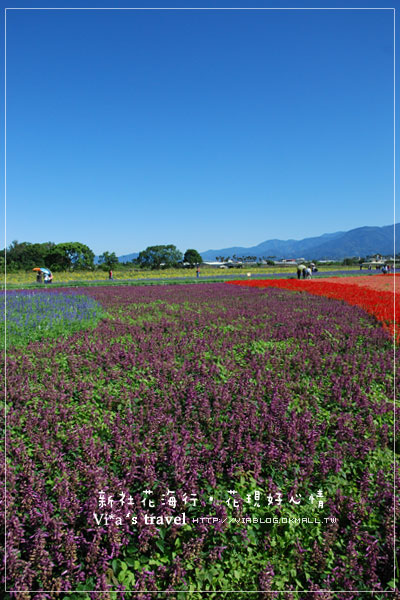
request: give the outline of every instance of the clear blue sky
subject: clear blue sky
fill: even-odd
[[[37,242],[82,241],[98,255],[106,250],[125,255],[155,244],[174,244],[183,252],[190,247],[202,251],[237,245],[249,247],[271,238],[296,239],[367,225],[393,224],[393,10],[129,10],[7,10],[7,246],[13,240]],[[172,2],[172,6],[242,6],[241,2]],[[108,6],[103,2],[55,2],[36,6]],[[291,2],[255,3],[250,6],[301,6]],[[374,6],[374,2],[354,2],[351,6]],[[7,2],[7,7],[24,6],[24,2]],[[169,6],[152,2],[148,6]],[[347,6],[333,2],[329,6]]]

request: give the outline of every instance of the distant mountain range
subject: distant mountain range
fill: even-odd
[[[363,227],[344,232],[338,232],[300,240],[282,240],[274,239],[265,241],[253,247],[233,247],[216,250],[209,250],[200,254],[204,261],[215,261],[217,256],[232,257],[254,256],[258,259],[272,257],[277,260],[285,258],[299,258],[323,260],[324,259],[342,259],[355,256],[363,257],[374,254],[393,255],[394,247],[394,229],[396,233],[396,254],[400,248],[399,240],[400,236],[400,222],[393,227],[393,225],[380,227]]]
[[[119,262],[129,262],[135,259],[139,256],[139,255],[138,251],[137,253],[132,253],[127,255],[123,255],[118,257]]]
[[[239,257],[254,256],[258,259],[272,257],[277,260],[285,258],[300,258],[321,260],[326,259],[342,259],[355,256],[363,257],[375,254],[392,255],[394,250],[394,228],[396,233],[396,253],[400,253],[400,222],[394,226],[372,227],[367,226],[358,228],[345,232],[341,231],[301,240],[284,240],[274,239],[265,241],[253,247],[241,247],[237,246],[215,250],[210,250],[200,253],[204,261],[215,261],[217,256],[232,257]],[[132,253],[118,257],[120,262],[129,262],[138,257],[138,253]]]

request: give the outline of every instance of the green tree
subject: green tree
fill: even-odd
[[[38,243],[33,244],[29,242],[24,242],[20,243],[15,239],[10,245],[6,251],[6,259],[7,269],[10,271],[22,270],[27,270],[38,267],[48,266],[48,255],[55,246],[54,242]]]
[[[48,260],[50,264],[49,268],[56,271],[69,270],[75,270],[94,269],[94,253],[87,245],[77,242],[67,242],[55,245],[49,253]]]
[[[104,265],[107,269],[112,269],[110,268],[114,267],[119,264],[118,258],[115,253],[115,252],[110,253],[106,251],[101,255],[99,257],[99,263],[100,265]]]
[[[160,245],[148,247],[139,253],[137,260],[137,264],[144,268],[156,269],[173,267],[178,265],[178,263],[182,261],[182,253],[173,245]]]
[[[203,262],[202,258],[198,251],[194,249],[187,249],[185,253],[183,259],[184,262],[188,263],[192,266],[199,265]]]

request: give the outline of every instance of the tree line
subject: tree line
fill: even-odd
[[[55,272],[64,271],[91,270],[98,269],[107,270],[119,267],[135,267],[147,269],[154,269],[189,266],[194,267],[202,263],[202,259],[198,251],[194,249],[187,249],[184,255],[173,245],[166,245],[150,246],[140,252],[137,258],[127,263],[120,263],[115,252],[104,251],[99,257],[98,265],[94,263],[95,253],[86,245],[79,242],[66,242],[58,244],[51,242],[40,243],[20,242],[14,240],[7,249],[3,249],[0,258],[0,266],[4,271],[4,263],[6,263],[7,271],[12,272],[23,270],[30,270],[36,267],[45,267]]]
[[[189,249],[183,254],[173,245],[162,245],[150,246],[140,252],[137,258],[129,262],[120,263],[115,252],[104,251],[99,257],[98,264],[94,262],[95,254],[88,246],[80,242],[67,242],[56,244],[52,242],[39,243],[21,242],[14,240],[7,249],[3,249],[0,255],[0,267],[4,272],[4,263],[6,263],[8,273],[23,270],[30,270],[36,267],[46,267],[54,272],[61,271],[92,270],[96,269],[105,270],[119,268],[167,269],[173,267],[177,268],[192,267],[202,264],[202,257],[196,249]],[[338,261],[338,264],[351,265],[361,264],[366,258],[353,257]],[[254,256],[240,256],[232,255],[233,262],[247,262],[259,260]],[[275,256],[269,256],[262,259],[268,264],[273,265]],[[223,262],[229,261],[231,257],[217,256],[215,260]]]

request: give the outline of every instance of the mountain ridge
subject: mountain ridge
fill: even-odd
[[[349,257],[377,254],[387,255],[394,253],[394,232],[396,232],[396,242],[400,237],[400,223],[393,225],[379,227],[367,226],[345,231],[334,232],[300,240],[287,240],[271,239],[249,248],[237,246],[218,250],[210,250],[200,253],[204,261],[214,261],[217,256],[235,256],[249,255],[256,256],[257,259],[269,256],[273,256],[277,259],[301,257],[307,259],[341,259]],[[399,245],[397,241],[395,251],[399,253]]]
[[[394,251],[394,231],[396,239],[396,246],[395,253],[400,252],[400,245],[398,241],[400,237],[400,222],[398,224],[379,227],[375,226],[365,226],[346,231],[340,231],[332,233],[328,233],[300,240],[289,239],[289,240],[270,239],[251,247],[234,246],[217,250],[211,249],[200,253],[204,261],[215,261],[217,256],[256,256],[256,259],[274,255],[275,259],[292,258],[298,258],[322,260],[327,259],[343,259],[347,257],[373,255],[373,254],[392,255]],[[138,256],[139,252],[127,254],[118,257],[119,262],[129,262]]]

